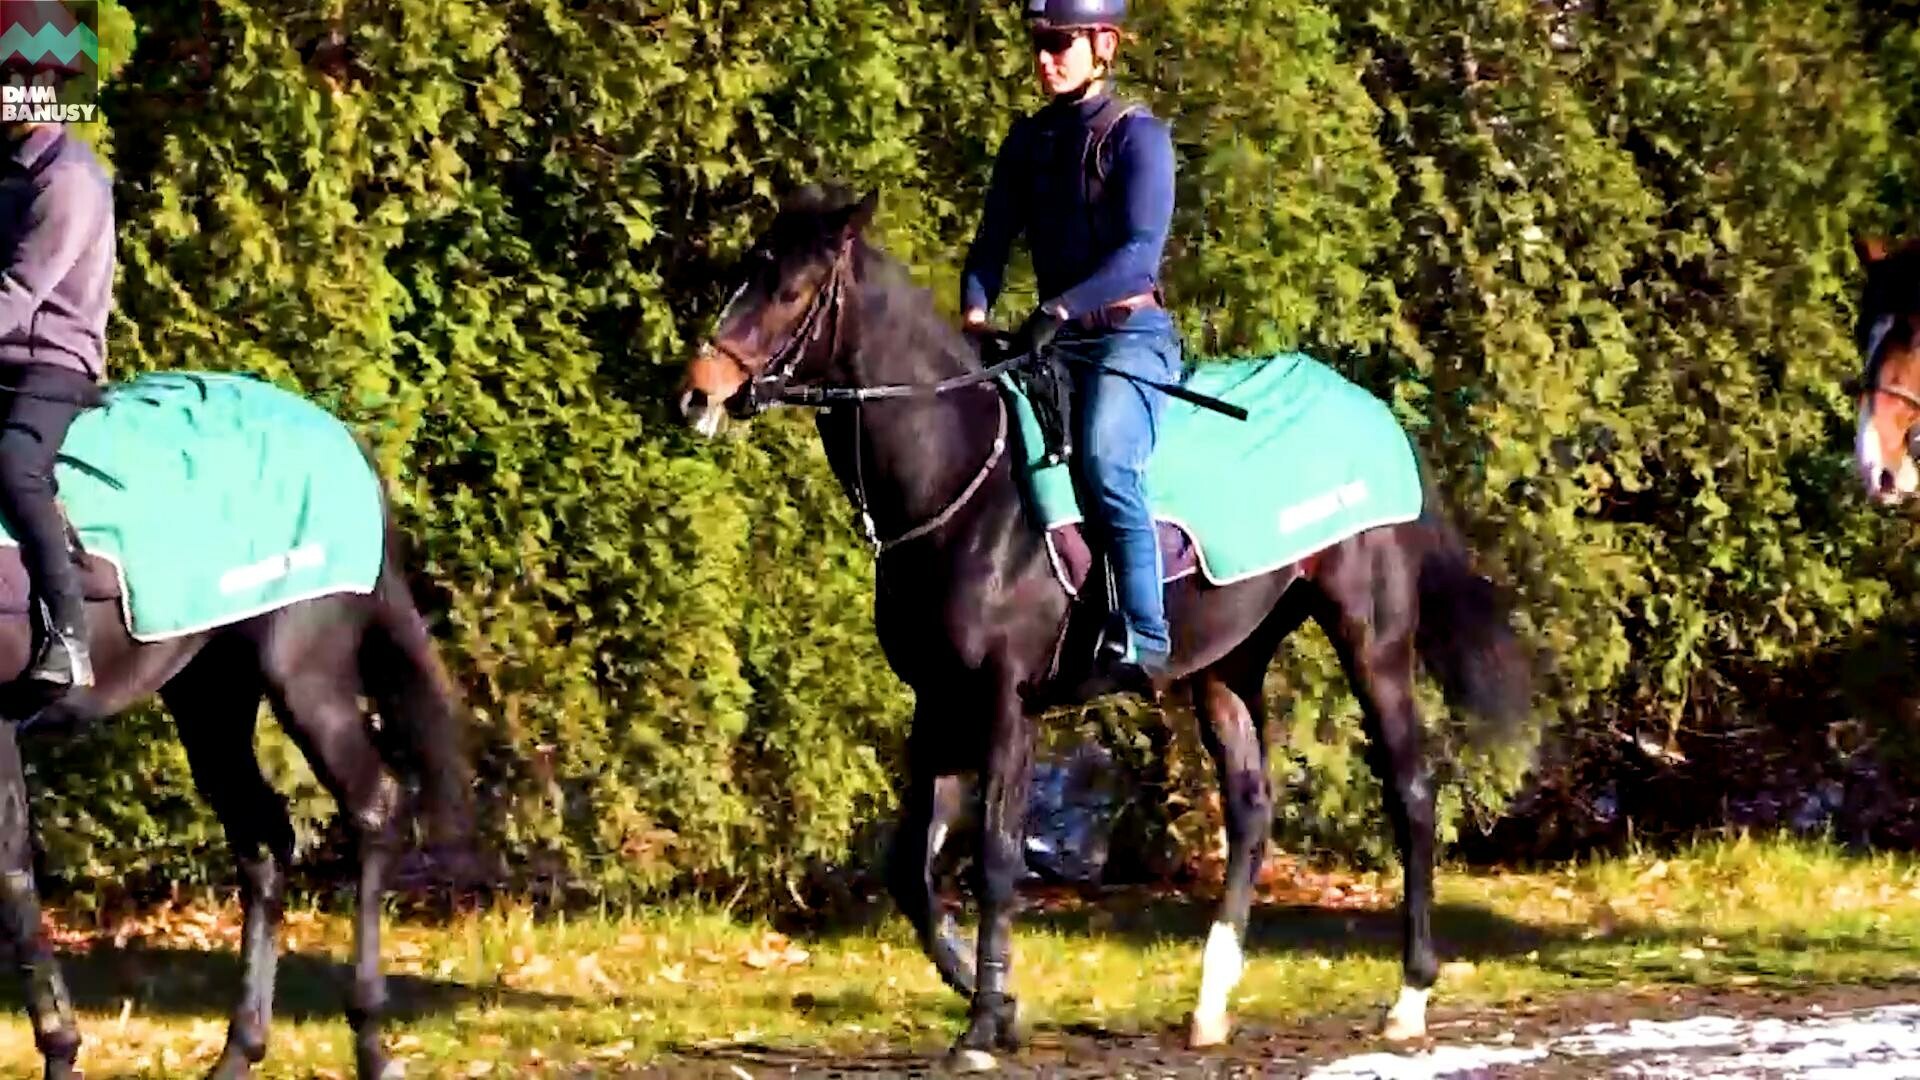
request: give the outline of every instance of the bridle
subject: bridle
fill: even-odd
[[[1865,351],[1865,364],[1862,377],[1853,381],[1848,388],[1854,395],[1886,395],[1920,410],[1920,395],[1901,387],[1882,383],[1877,376],[1877,359],[1887,337],[1897,321],[1894,315],[1885,315],[1878,319],[1870,330]],[[1906,447],[1908,455],[1920,463],[1920,420],[1907,430]],[[1869,373],[1873,373],[1873,382],[1868,384],[1865,377]]]
[[[1869,333],[1865,354],[1865,371],[1870,372],[1875,370],[1878,354],[1896,321],[1895,316],[1887,315],[1878,319]],[[1894,397],[1920,410],[1920,395],[1901,387],[1883,384],[1876,379],[1872,385],[1867,385],[1863,378],[1854,381],[1849,388],[1856,394],[1881,394]]]
[[[756,416],[777,405],[788,403],[785,384],[810,349],[831,326],[830,356],[837,356],[841,347],[840,331],[847,281],[851,273],[852,244],[848,241],[839,248],[825,283],[814,293],[800,319],[758,375],[750,375],[745,387],[747,416]],[[717,334],[708,340],[705,347],[732,360],[742,372],[753,373],[753,363]],[[743,281],[730,298],[715,325],[724,327],[749,283]]]
[[[859,386],[791,386],[786,384],[811,348],[826,334],[830,340],[828,359],[837,358],[843,347],[842,325],[847,295],[853,282],[853,238],[841,244],[825,281],[810,300],[806,310],[758,375],[754,375],[752,361],[717,336],[710,338],[705,347],[730,359],[749,377],[744,388],[746,414],[751,418],[779,405],[830,409],[839,403],[854,406],[853,484],[850,494],[857,512],[856,525],[877,557],[898,546],[927,535],[951,521],[975,495],[1005,454],[1010,421],[1005,399],[996,392],[997,430],[988,458],[954,499],[928,520],[884,541],[878,536],[864,487],[864,457],[860,444],[859,404],[871,400],[934,396],[989,382],[1032,358],[1032,352],[1008,356],[984,368],[930,383]],[[727,303],[716,325],[723,326],[748,285],[744,281]]]

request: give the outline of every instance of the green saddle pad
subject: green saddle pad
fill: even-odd
[[[1363,530],[1418,519],[1423,507],[1423,486],[1411,442],[1383,400],[1319,362],[1300,353],[1198,362],[1185,387],[1247,409],[1244,422],[1168,396],[1145,483],[1155,518],[1180,527],[1193,541],[1204,577],[1219,585],[1266,573],[1299,560]],[[1041,433],[1030,402],[1005,375],[1000,381],[1015,409],[1028,505],[1047,530],[1084,519],[1066,464],[1042,466]]]
[[[55,469],[60,501],[84,548],[117,567],[129,633],[151,642],[207,630],[306,599],[336,593],[371,593],[383,563],[383,529],[380,481],[346,427],[330,414],[299,396],[247,375],[198,373],[143,374],[110,387],[100,408],[83,411],[69,431]],[[0,543],[17,546],[17,539],[0,522]]]

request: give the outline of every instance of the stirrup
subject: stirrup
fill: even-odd
[[[31,681],[48,685],[78,689],[90,688],[94,683],[91,665],[87,658],[69,653],[65,664],[56,665],[50,657],[43,657],[42,661],[26,674]]]
[[[94,679],[90,655],[84,636],[76,637],[61,631],[50,629],[35,661],[26,672],[26,678],[45,684],[78,688],[92,687]]]

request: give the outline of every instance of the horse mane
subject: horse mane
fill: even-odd
[[[779,214],[827,215],[848,209],[860,200],[859,194],[850,186],[836,182],[810,183],[790,191],[782,200],[779,209]]]

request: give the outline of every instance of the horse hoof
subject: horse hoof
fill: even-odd
[[[997,1062],[993,1055],[985,1051],[972,1048],[955,1048],[948,1057],[951,1071],[962,1074],[990,1072],[997,1069]]]
[[[1427,1032],[1426,1013],[1428,991],[1404,986],[1399,998],[1386,1016],[1381,1032],[1383,1038],[1391,1042],[1402,1042],[1425,1037]]]
[[[1383,1025],[1381,1033],[1384,1039],[1391,1042],[1403,1042],[1423,1038],[1427,1035],[1424,1020],[1406,1021],[1390,1016]]]
[[[1231,1015],[1225,1011],[1211,1016],[1195,1013],[1190,1017],[1189,1045],[1193,1050],[1221,1045],[1229,1041],[1233,1026]]]

